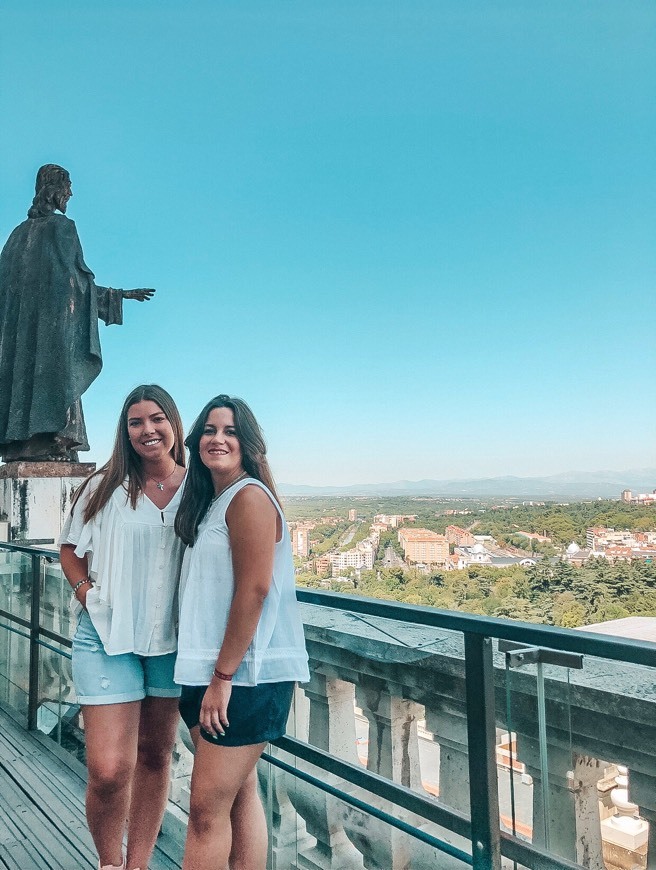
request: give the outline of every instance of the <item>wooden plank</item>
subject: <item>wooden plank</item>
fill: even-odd
[[[168,834],[160,833],[157,841],[156,848],[150,863],[152,870],[179,870],[182,864],[182,860],[184,849],[184,843],[180,841]]]
[[[84,807],[86,784],[79,775],[45,747],[43,742],[22,729],[20,725],[0,710],[0,870],[88,870],[97,869],[97,856],[86,823]],[[170,835],[160,835],[150,866],[152,870],[180,870],[184,845]]]
[[[95,855],[95,849],[84,819],[83,809],[79,807],[75,808],[71,803],[62,798],[58,791],[46,785],[41,775],[42,771],[34,771],[24,759],[19,759],[7,768],[13,773],[25,792],[30,795],[38,795],[38,801],[35,805],[34,813],[38,820],[38,825],[49,826],[52,831],[52,842],[58,843],[61,847],[81,854],[92,861]]]
[[[9,870],[42,870],[45,866],[37,855],[35,856],[28,843],[21,841],[15,841],[10,844],[0,846],[0,859]]]
[[[40,804],[27,797],[25,792],[9,771],[5,771],[7,775],[3,778],[2,793],[3,805],[7,800],[9,807],[13,806],[13,824],[16,834],[12,841],[3,844],[12,854],[17,851],[23,853],[15,844],[20,843],[31,853],[34,861],[40,861],[37,866],[59,870],[63,868],[85,866],[93,866],[93,851],[88,848],[78,848],[77,844],[71,841],[64,828],[58,825],[58,820],[49,818],[44,812]],[[37,802],[39,797],[35,795]]]

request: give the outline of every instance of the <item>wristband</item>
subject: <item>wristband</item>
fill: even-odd
[[[219,671],[215,668],[213,672],[213,676],[221,680],[228,681],[228,682],[232,681],[234,675],[230,674],[226,674]]]
[[[93,585],[92,581],[88,578],[83,578],[76,583],[73,587],[72,591],[73,595],[77,597],[77,592],[83,585],[88,584]]]

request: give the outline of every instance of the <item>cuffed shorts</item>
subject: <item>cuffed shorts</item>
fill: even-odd
[[[285,732],[293,695],[295,682],[278,682],[276,683],[265,683],[255,686],[233,686],[227,710],[227,718],[230,724],[225,729],[225,737],[211,735],[201,728],[200,733],[205,740],[214,744],[231,747],[255,744],[272,741],[282,736]],[[208,686],[183,686],[180,701],[180,713],[189,730],[199,724],[199,717],[202,701]]]
[[[173,677],[176,653],[152,656],[142,656],[132,653],[108,656],[87,612],[83,611],[80,616],[72,647],[72,670],[74,686],[79,703],[85,705],[103,705],[142,700],[147,696],[178,698],[181,688],[174,683]]]

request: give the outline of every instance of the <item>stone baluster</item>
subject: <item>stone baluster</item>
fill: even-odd
[[[189,812],[190,798],[190,782],[193,766],[193,745],[186,726],[180,719],[178,727],[178,732],[172,754],[171,773],[169,795],[169,800],[187,813]]]
[[[576,845],[577,861],[581,866],[590,870],[605,870],[599,808],[598,783],[604,776],[606,763],[588,755],[574,754],[574,762],[573,779],[576,829]]]
[[[548,750],[549,784],[549,818],[546,822],[549,826],[550,851],[559,856],[574,861],[591,870],[604,870],[597,787],[597,783],[604,775],[604,762],[586,755],[574,755],[574,764],[569,748],[549,743]],[[533,779],[533,843],[542,846],[546,844],[545,819],[541,773],[539,744],[537,740],[520,733],[517,736],[518,756]]]
[[[421,706],[412,701],[402,698],[400,694],[391,694],[391,688],[386,681],[364,676],[356,690],[356,697],[369,724],[369,743],[367,767],[371,771],[388,778],[409,788],[420,789],[421,785],[417,728],[417,720],[423,715]]]
[[[349,811],[343,804],[325,792],[299,780],[289,791],[290,801],[305,821],[308,833],[317,840],[313,848],[300,850],[294,866],[298,870],[350,870],[363,867],[361,857],[344,832],[344,819]],[[316,672],[311,662],[311,681],[303,687],[310,704],[309,723],[309,743],[349,762],[357,763],[354,705],[354,684]],[[339,779],[326,773],[319,773],[322,778],[347,790],[350,786]],[[317,771],[309,766],[308,770],[317,776]],[[298,767],[305,767],[299,760]]]
[[[367,766],[369,770],[410,788],[421,789],[417,727],[417,720],[421,715],[421,707],[413,702],[402,698],[400,687],[393,688],[385,680],[362,676],[356,690],[356,697],[369,724]],[[362,854],[364,865],[369,870],[377,870],[383,866],[387,870],[403,870],[411,866],[412,848],[411,838],[365,813],[350,809],[345,826],[347,834]],[[376,804],[376,798],[370,795],[369,800]],[[385,802],[380,802],[381,807],[386,807]]]
[[[269,830],[270,857],[268,866],[269,870],[287,870],[294,865],[297,853],[309,851],[316,841],[308,835],[302,818],[290,800],[290,794],[295,792],[298,781],[296,777],[264,761],[259,761],[258,766],[258,779]],[[297,685],[286,731],[288,735],[307,742],[309,723],[309,704],[302,689]],[[294,759],[273,745],[269,745],[266,750],[270,755],[279,757],[294,766]]]
[[[549,817],[545,822],[545,816],[540,761],[540,748],[537,740],[517,732],[517,758],[526,765],[526,772],[533,778],[533,802],[532,843],[544,847],[547,839],[546,825],[548,825],[550,849],[553,853],[576,862],[576,831],[574,795],[570,773],[572,762],[569,750],[549,744],[548,764],[549,768]]]
[[[464,709],[460,711],[434,708],[426,705],[426,727],[440,747],[439,760],[439,800],[448,806],[467,814],[470,812],[468,755],[467,746],[467,723]]]

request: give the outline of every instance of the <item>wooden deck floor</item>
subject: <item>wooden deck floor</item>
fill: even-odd
[[[0,867],[14,870],[97,870],[97,856],[85,823],[84,808],[85,781],[47,748],[41,740],[23,729],[0,709]],[[149,870],[180,870],[183,845],[168,835],[161,835]]]

